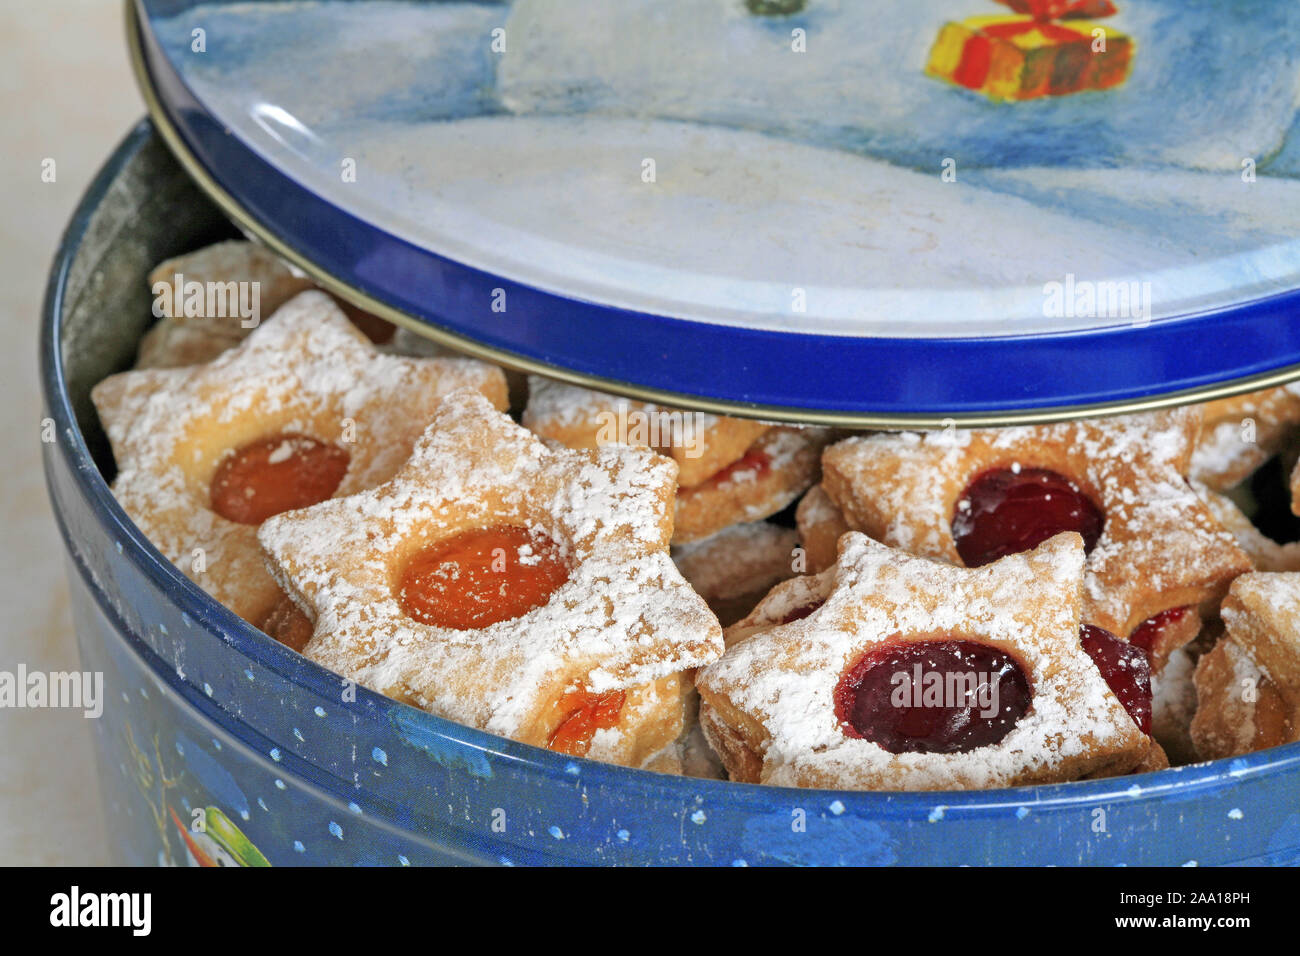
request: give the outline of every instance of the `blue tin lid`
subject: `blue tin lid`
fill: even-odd
[[[866,7],[843,0],[682,0],[455,2],[320,0],[312,3],[133,0],[131,33],[144,92],[163,134],[199,182],[247,229],[359,304],[473,351],[600,388],[722,411],[857,425],[1027,422],[1207,398],[1300,377],[1300,5],[1253,2],[1228,10],[1211,0],[1030,0],[926,0]]]

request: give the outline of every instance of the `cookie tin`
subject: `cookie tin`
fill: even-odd
[[[87,395],[101,377],[128,364],[149,315],[146,275],[156,261],[234,234],[233,226],[176,162],[151,123],[133,129],[98,174],[68,226],[50,277],[39,346],[43,400],[54,439],[43,447],[49,491],[66,548],[74,618],[84,669],[104,673],[105,707],[95,725],[104,814],[116,857],[125,863],[251,866],[304,864],[555,863],[592,864],[1162,864],[1300,863],[1300,744],[1143,776],[986,792],[878,793],[791,790],[660,775],[565,757],[463,727],[358,688],[350,695],[337,677],[273,641],[214,602],[159,554],[125,515],[110,493],[111,457]]]
[[[351,301],[476,354],[596,387],[698,408],[787,420],[863,426],[1014,423],[1184,403],[1282,383],[1300,374],[1300,6],[1259,0],[935,0],[865,5],[846,0],[685,0],[450,2],[319,0],[312,3],[128,0],[128,37],[156,129],[197,183],[237,223]]]

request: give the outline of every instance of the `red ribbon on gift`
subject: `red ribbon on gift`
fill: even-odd
[[[1088,38],[1090,34],[1052,21],[1079,19],[1091,19],[1111,16],[1118,12],[1111,0],[996,0],[1018,13],[1032,18],[1024,22],[987,25],[981,28],[982,37],[975,37],[968,43],[953,79],[958,83],[972,89],[980,89],[986,80],[991,61],[990,38],[1009,38],[1036,30],[1054,42],[1069,43]]]
[[[1037,21],[1102,18],[1116,14],[1118,10],[1110,0],[997,0],[1020,14],[1031,16]]]

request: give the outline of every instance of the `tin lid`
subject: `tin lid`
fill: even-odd
[[[515,0],[506,3],[327,0],[312,3],[133,0],[130,35],[154,120],[193,174],[235,219],[350,299],[473,351],[598,387],[700,407],[859,425],[1026,421],[1184,401],[1292,379],[1300,370],[1300,4],[1252,4],[1250,13],[1213,2],[1074,0],[923,0],[865,8],[849,0]]]

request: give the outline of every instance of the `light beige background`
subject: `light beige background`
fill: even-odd
[[[79,669],[68,613],[62,552],[48,507],[40,461],[39,435],[40,409],[36,345],[40,305],[54,247],[79,196],[106,156],[143,112],[126,57],[120,0],[0,0],[0,194],[3,198],[3,234],[0,243],[0,496],[4,524],[0,533],[0,670],[13,671],[21,661],[32,671]],[[91,723],[77,711],[0,709],[0,864],[106,863],[106,842],[94,772]],[[42,161],[55,159],[56,182],[41,182]]]

